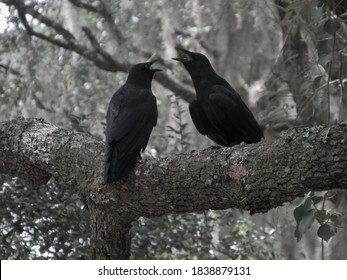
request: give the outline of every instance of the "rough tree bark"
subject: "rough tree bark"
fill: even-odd
[[[45,122],[41,119],[18,119],[0,123],[0,172],[21,177],[35,184],[43,184],[52,176],[80,194],[91,212],[92,224],[92,244],[95,259],[127,259],[130,255],[130,240],[129,231],[132,222],[141,216],[152,217],[172,213],[190,212],[213,209],[226,209],[235,207],[255,212],[265,212],[308,192],[347,187],[347,123],[338,124],[328,127],[319,126],[308,128],[299,128],[286,131],[279,140],[270,144],[265,142],[249,145],[239,145],[232,148],[211,148],[204,150],[177,154],[157,160],[141,160],[127,178],[117,184],[104,185],[102,180],[104,143],[89,135],[68,131]]]

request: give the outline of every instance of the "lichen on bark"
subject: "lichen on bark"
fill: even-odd
[[[248,210],[252,213],[265,212],[308,192],[347,187],[347,123],[337,124],[327,127],[320,126],[307,128],[297,128],[284,132],[280,139],[272,143],[262,142],[249,145],[242,144],[231,148],[218,148],[212,147],[205,150],[182,153],[155,160],[140,160],[133,171],[123,180],[115,184],[104,185],[102,178],[104,144],[90,135],[68,131],[45,122],[41,119],[18,119],[0,123],[0,172],[21,177],[35,184],[43,183],[53,176],[68,187],[73,188],[79,193],[91,211],[92,223],[92,242],[95,258],[118,259],[129,257],[130,244],[128,232],[131,227],[131,222],[142,216],[153,217],[171,213],[193,212],[203,210],[237,208]]]

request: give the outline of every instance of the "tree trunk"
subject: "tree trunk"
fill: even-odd
[[[106,209],[98,209],[95,205],[90,209],[91,215],[91,221],[92,227],[91,238],[91,242],[93,250],[93,259],[130,259],[131,240],[130,236],[129,231],[131,227],[131,220],[124,218],[129,218],[125,215],[121,216],[113,214],[113,212]]]
[[[45,183],[52,175],[67,186],[76,189],[91,211],[92,223],[92,243],[95,259],[127,259],[130,255],[130,241],[129,230],[133,221],[142,216],[153,217],[171,213],[193,212],[203,210],[237,208],[248,210],[252,213],[265,212],[308,192],[340,188],[347,188],[347,124],[343,123],[327,127],[319,127],[292,129],[284,133],[280,139],[270,144],[264,142],[248,145],[243,144],[230,148],[211,148],[204,150],[177,154],[157,160],[141,160],[127,177],[116,184],[105,185],[102,180],[104,144],[92,136],[68,131],[54,126],[39,119],[19,119],[0,123],[0,172],[21,177],[35,184]]]

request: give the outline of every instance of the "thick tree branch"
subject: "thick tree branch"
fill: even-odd
[[[281,139],[271,144],[264,142],[252,145],[241,145],[231,148],[210,149],[179,154],[158,160],[141,160],[135,171],[125,180],[113,186],[103,187],[102,181],[103,163],[103,143],[88,135],[72,132],[56,127],[38,119],[21,119],[5,122],[0,125],[0,172],[25,177],[34,181],[43,183],[49,176],[54,176],[67,185],[73,187],[79,186],[79,190],[93,196],[93,200],[99,204],[107,204],[111,201],[117,202],[112,207],[132,212],[133,216],[146,216],[161,215],[172,212],[184,212],[211,209],[223,209],[236,207],[257,212],[267,211],[309,191],[336,188],[347,188],[347,147],[346,143],[347,125],[343,124],[325,128],[319,127],[294,129],[286,132]],[[99,185],[97,192],[90,190]],[[32,168],[24,172],[30,165]],[[130,210],[129,205],[135,205]],[[128,188],[131,193],[129,197]]]
[[[173,155],[159,160],[141,160],[127,178],[117,184],[104,185],[102,180],[104,144],[88,134],[71,132],[54,126],[39,119],[19,119],[0,123],[0,172],[25,178],[36,184],[45,183],[52,175],[67,186],[75,188],[83,198],[90,210],[92,222],[92,244],[95,258],[104,259],[127,259],[130,255],[130,239],[129,232],[132,222],[141,216],[152,217],[172,213],[190,212],[213,209],[226,209],[234,207],[252,211],[251,213],[268,211],[310,191],[347,188],[347,123],[326,127],[318,127],[294,129],[285,132],[279,140],[270,144],[265,142],[249,145],[239,145],[232,148],[212,148]]]

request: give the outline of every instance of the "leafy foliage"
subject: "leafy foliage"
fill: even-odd
[[[141,219],[133,229],[134,236],[132,240],[132,257],[135,259],[243,259],[275,259],[284,258],[275,252],[274,245],[276,238],[276,231],[271,228],[259,228],[252,222],[248,219],[240,217],[236,218],[231,210],[225,211],[210,211],[205,215],[201,213],[197,214],[191,213],[179,215],[170,215],[149,220],[145,219]]]
[[[347,199],[347,192],[343,190],[340,191],[331,191],[313,192],[302,198],[297,198],[289,205],[288,209],[293,211],[296,222],[295,236],[299,242],[302,237],[309,229],[312,225],[314,221],[318,222],[320,226],[318,230],[317,235],[325,241],[329,241],[336,233],[338,228],[342,226],[343,214],[338,211],[338,207],[342,204],[346,203]],[[327,203],[330,203],[332,207],[328,211],[326,208]]]
[[[17,178],[11,178],[1,175],[0,178],[0,196],[1,238],[0,259],[83,259],[90,258],[89,237],[89,216],[83,206],[77,195],[65,190],[56,182],[52,180],[46,185],[35,187],[29,185]]]

